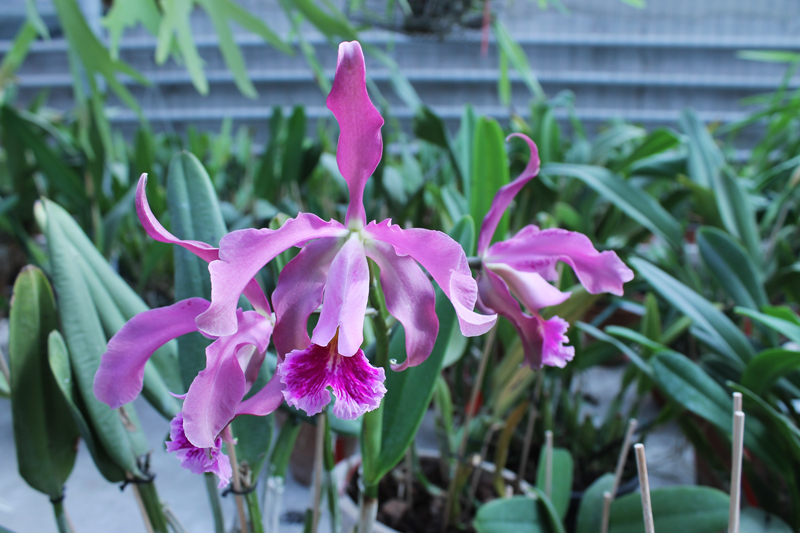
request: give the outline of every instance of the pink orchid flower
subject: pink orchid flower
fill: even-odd
[[[232,232],[221,239],[219,260],[210,262],[212,289],[211,307],[196,318],[199,329],[209,335],[231,335],[237,330],[236,303],[254,275],[279,254],[294,246],[303,247],[297,256],[282,269],[273,298],[277,319],[273,338],[278,354],[286,359],[278,368],[287,402],[306,411],[310,415],[317,413],[330,401],[328,386],[336,398],[332,412],[340,418],[351,419],[377,407],[385,392],[383,369],[371,367],[360,348],[370,280],[367,258],[372,259],[380,269],[380,279],[388,311],[404,326],[407,357],[403,363],[394,365],[395,371],[422,363],[431,352],[438,330],[433,286],[420,267],[424,267],[454,305],[462,332],[468,336],[482,335],[494,325],[497,315],[486,316],[474,312],[478,289],[461,246],[442,232],[420,229],[402,229],[389,220],[367,223],[363,200],[364,186],[382,158],[381,128],[383,120],[367,94],[363,53],[358,41],[340,44],[334,84],[326,103],[341,127],[336,160],[351,195],[344,225],[334,220],[326,222],[313,214],[301,213],[278,229],[247,229]],[[322,304],[319,320],[310,338],[307,331],[308,318]]]
[[[182,412],[178,414],[170,423],[170,441],[165,442],[167,451],[176,455],[181,462],[181,466],[196,474],[207,472],[216,474],[220,480],[217,488],[223,488],[229,483],[232,473],[232,469],[229,459],[221,450],[222,440],[221,436],[216,438],[213,447],[207,448],[200,448],[195,446],[187,439],[184,429],[184,420]]]
[[[242,400],[258,376],[274,326],[274,315],[263,292],[255,280],[250,279],[244,293],[256,311],[236,310],[237,331],[230,335],[209,337],[215,339],[206,350],[206,367],[193,381],[187,393],[181,396],[184,400],[183,409],[171,423],[171,451],[176,451],[184,466],[193,471],[215,472],[226,484],[230,473],[219,461],[220,435],[235,417],[244,414],[263,416],[274,411],[282,401],[282,384],[276,375],[259,391],[246,400]],[[127,322],[110,340],[94,379],[94,392],[96,397],[114,409],[134,400],[141,391],[146,363],[155,351],[168,342],[182,335],[197,331],[196,317],[210,307],[210,302],[201,298],[190,298],[168,306],[140,313]],[[147,178],[143,173],[137,187],[136,205],[139,218],[148,234],[156,240],[182,246],[208,262],[218,259],[218,249],[201,242],[180,240],[167,231],[154,216],[147,202],[145,191]],[[199,461],[201,456],[207,457],[207,461]]]
[[[505,317],[512,323],[522,340],[526,364],[538,370],[543,365],[563,367],[574,357],[574,347],[564,345],[570,340],[565,336],[570,324],[558,316],[545,320],[539,313],[540,309],[562,303],[571,295],[567,292],[562,292],[548,282],[558,280],[556,265],[561,260],[573,269],[582,285],[592,294],[607,292],[617,295],[623,295],[623,284],[633,279],[634,274],[613,251],[597,252],[588,237],[580,233],[555,228],[542,230],[533,225],[526,226],[509,239],[490,245],[499,221],[515,196],[525,184],[538,174],[540,164],[536,145],[524,134],[511,134],[526,141],[532,151],[529,163],[519,177],[499,190],[481,226],[478,243],[478,254],[481,258],[482,268],[478,276],[479,306]],[[530,313],[520,310],[520,302]]]

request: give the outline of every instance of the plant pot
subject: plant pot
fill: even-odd
[[[342,531],[348,532],[353,531],[357,527],[360,514],[358,504],[350,495],[347,490],[349,484],[361,465],[361,454],[350,457],[338,463],[333,472],[334,479],[340,496],[339,502],[342,520]],[[439,460],[440,452],[433,450],[419,450],[418,455],[421,460]],[[380,522],[376,521],[371,533],[399,533],[398,531]],[[478,467],[488,474],[495,474],[495,464],[484,462]],[[503,470],[503,478],[511,485],[516,479],[516,475],[508,470]],[[531,487],[527,482],[522,481],[520,489],[524,492],[530,491]]]

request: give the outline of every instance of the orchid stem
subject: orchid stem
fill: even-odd
[[[253,533],[264,533],[263,520],[258,500],[257,492],[255,490],[248,492],[245,496],[245,498],[250,519],[250,523]]]
[[[325,433],[326,427],[325,420],[326,416],[324,412],[317,415],[316,438],[315,445],[314,462],[312,504],[311,513],[312,511],[311,532],[313,533],[317,532],[320,515],[320,508],[322,492],[322,480],[324,455]]]
[[[334,445],[334,441],[332,436],[329,417],[325,417],[324,454],[324,482],[327,492],[328,508],[330,516],[331,533],[341,533],[341,518],[338,495],[338,487],[333,475],[333,471],[335,467]]]
[[[361,440],[363,483],[364,489],[360,497],[361,515],[358,529],[359,533],[371,533],[377,512],[378,485],[382,476],[379,474],[383,416],[382,418],[382,405],[375,410],[365,413],[363,419]],[[388,369],[389,359],[389,333],[386,321],[388,314],[383,296],[379,287],[378,267],[370,260],[370,303],[377,311],[376,316],[372,317],[376,341],[376,349],[375,366]]]
[[[208,494],[214,522],[214,529],[215,533],[225,533],[223,515],[219,493],[217,487],[217,476],[212,473],[205,473],[204,475],[205,483]]]
[[[149,529],[155,533],[168,533],[168,527],[166,518],[153,481],[144,483],[133,483],[134,492],[143,510],[146,523]]]
[[[242,533],[247,533],[248,529],[249,531],[247,517],[245,510],[244,499],[241,493],[242,489],[238,463],[235,448],[235,444],[230,435],[230,430],[226,428],[228,440],[226,440],[230,463],[232,468],[232,484],[235,492],[234,494],[240,521],[240,529]]]
[[[63,505],[63,499],[56,501],[51,500],[55,517],[55,518],[59,533],[73,533],[73,529],[71,525],[65,509]]]

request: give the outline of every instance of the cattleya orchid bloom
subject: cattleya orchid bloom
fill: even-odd
[[[490,245],[499,221],[515,196],[525,184],[538,174],[540,164],[536,145],[524,134],[512,134],[509,138],[518,137],[526,141],[531,151],[529,162],[519,178],[499,189],[481,226],[478,243],[478,252],[482,266],[478,277],[479,306],[507,318],[516,329],[523,343],[526,364],[538,370],[543,365],[563,367],[574,357],[574,347],[564,345],[570,340],[565,336],[570,324],[558,316],[545,320],[539,313],[540,309],[562,303],[570,296],[570,292],[562,292],[548,282],[558,280],[556,265],[560,260],[571,267],[586,290],[592,294],[607,292],[617,295],[623,295],[623,284],[633,279],[634,274],[613,251],[597,252],[588,237],[580,233],[555,228],[542,230],[533,225],[525,226],[510,239]],[[520,310],[520,302],[530,313]]]
[[[166,448],[169,453],[175,452],[183,467],[196,474],[207,472],[216,474],[220,480],[217,488],[223,488],[229,483],[232,473],[232,467],[227,456],[221,452],[222,437],[217,437],[212,448],[199,448],[193,445],[186,437],[184,429],[183,413],[179,413],[170,423],[170,441],[166,442]]]
[[[402,229],[388,220],[367,223],[362,194],[367,180],[379,163],[383,148],[380,130],[384,121],[370,100],[366,88],[364,57],[358,41],[340,44],[334,83],[326,102],[341,127],[337,153],[337,166],[348,184],[350,200],[344,224],[333,220],[326,222],[313,214],[301,213],[278,229],[248,229],[231,232],[220,241],[219,259],[210,263],[212,291],[210,307],[197,317],[197,326],[204,334],[223,337],[237,332],[236,304],[256,272],[282,252],[294,246],[303,248],[282,270],[273,298],[277,318],[273,338],[280,359],[276,374],[284,384],[283,395],[287,401],[312,415],[321,411],[330,400],[327,388],[332,388],[336,400],[332,411],[340,418],[351,419],[377,407],[385,393],[383,369],[371,367],[360,348],[370,283],[368,257],[377,264],[388,311],[404,326],[407,360],[392,366],[397,371],[422,363],[432,350],[438,331],[433,286],[420,267],[424,267],[454,305],[462,332],[469,337],[485,333],[494,325],[497,315],[481,315],[472,311],[477,301],[477,286],[461,246],[442,232],[422,229]],[[310,338],[307,331],[308,318],[322,304],[319,320]]]

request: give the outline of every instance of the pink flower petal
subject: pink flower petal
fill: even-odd
[[[201,331],[215,336],[230,335],[236,331],[236,310],[239,297],[247,285],[260,269],[279,254],[292,247],[317,238],[346,236],[348,232],[341,224],[335,221],[326,222],[311,214],[301,213],[294,219],[289,219],[279,230],[259,229],[250,229],[234,231],[221,238],[220,261],[214,261],[209,265],[212,287],[212,302],[210,308],[198,317],[197,324]]]
[[[524,185],[538,174],[540,166],[537,147],[533,141],[525,135],[520,133],[508,135],[507,140],[513,137],[521,138],[528,144],[531,154],[528,164],[518,178],[506,185],[500,188],[494,198],[490,209],[483,221],[479,235],[477,252],[479,256],[483,254],[491,241],[497,226],[503,215],[517,193],[521,190]]]
[[[278,354],[282,356],[293,350],[306,348],[310,342],[307,327],[309,317],[321,304],[331,262],[343,243],[342,239],[330,238],[323,238],[311,242],[304,246],[296,257],[283,268],[279,276],[277,286],[272,296],[277,318],[273,339]]]
[[[623,295],[623,284],[633,279],[633,271],[626,266],[613,251],[598,252],[588,237],[580,233],[555,228],[542,230],[535,226],[529,225],[522,229],[511,239],[491,245],[484,258],[484,263],[504,263],[517,271],[534,272],[549,280],[558,279],[555,266],[558,261],[563,261],[572,267],[582,285],[592,294],[607,292],[617,295]]]
[[[197,447],[205,448],[212,447],[219,434],[235,416],[237,408],[247,390],[247,383],[245,375],[237,355],[245,345],[254,345],[258,352],[264,352],[267,348],[272,330],[272,322],[256,312],[246,312],[238,311],[238,329],[235,334],[219,338],[206,349],[206,368],[199,373],[190,386],[183,407],[185,432],[189,441]]]
[[[498,275],[506,282],[512,294],[529,310],[534,312],[546,307],[560,304],[568,299],[571,293],[560,291],[541,276],[534,272],[519,272],[502,263],[488,263],[483,266]]]
[[[182,247],[208,262],[218,259],[218,249],[208,244],[202,242],[190,240],[180,240],[164,228],[154,216],[147,201],[146,192],[147,174],[143,173],[140,178],[137,186],[136,197],[136,208],[139,219],[147,234],[156,241],[177,245]]]
[[[410,229],[404,230],[387,219],[379,223],[371,222],[364,230],[371,238],[390,244],[394,247],[398,255],[410,255],[424,267],[451,301],[457,314],[461,331],[466,336],[477,336],[485,333],[495,325],[497,315],[481,315],[473,311],[477,298],[477,285],[471,274],[464,251],[458,243],[442,232],[423,229]]]
[[[186,437],[183,425],[183,413],[179,413],[170,423],[170,440],[165,443],[167,451],[175,454],[181,462],[181,466],[196,474],[201,474],[207,472],[216,474],[220,480],[217,488],[224,488],[229,482],[232,474],[232,470],[229,459],[221,450],[222,439],[218,437],[211,448],[196,448]]]
[[[363,204],[363,191],[367,180],[374,171],[381,159],[383,146],[380,130],[384,122],[381,116],[370,100],[367,92],[364,59],[360,44],[354,41],[340,43],[337,65],[332,89],[327,99],[327,106],[335,116],[340,128],[340,134],[337,150],[337,161],[340,172],[347,182],[350,195],[350,202],[346,216],[346,223],[349,227],[351,221],[359,223],[361,228],[367,222]]]
[[[407,357],[403,363],[391,367],[396,371],[421,364],[430,354],[435,343],[439,327],[438,319],[435,309],[435,294],[431,283],[414,259],[409,256],[398,256],[391,245],[378,241],[368,241],[366,248],[367,255],[380,267],[380,280],[389,313],[403,325]]]
[[[288,404],[303,410],[310,416],[320,413],[331,400],[327,387],[333,390],[335,401],[333,409],[334,415],[342,419],[354,419],[369,411],[376,409],[386,392],[384,384],[385,378],[384,369],[372,367],[360,348],[351,358],[338,354],[335,341],[327,346],[320,346],[312,343],[306,350],[297,350],[287,354],[286,359],[278,368],[281,380],[285,386],[283,393]]]
[[[245,414],[257,416],[265,416],[275,411],[280,405],[284,398],[283,394],[284,384],[281,382],[279,372],[276,372],[264,387],[249,398],[241,402],[238,406],[236,412],[236,416]]]
[[[522,312],[517,301],[512,297],[505,282],[494,272],[484,269],[479,276],[478,282],[481,305],[493,310],[510,321],[517,331],[523,344],[526,364],[535,369],[539,369],[543,365],[563,367],[574,357],[574,347],[562,345],[569,340],[564,334],[568,328],[568,324],[557,316],[545,321],[537,312],[532,316]]]
[[[323,302],[319,320],[312,334],[312,342],[325,347],[338,333],[338,352],[347,357],[353,356],[358,351],[363,340],[363,326],[369,291],[370,273],[362,241],[355,235],[346,241],[331,262],[325,287]]]
[[[180,246],[208,262],[219,260],[219,249],[202,242],[190,240],[180,240],[164,228],[154,216],[147,201],[146,193],[147,173],[141,175],[137,186],[136,201],[136,209],[141,223],[149,236],[157,241]],[[271,314],[269,302],[255,279],[251,279],[243,292],[245,296],[253,306],[255,310],[266,316]]]
[[[210,303],[202,298],[191,298],[176,303],[170,306],[149,310],[138,314],[126,323],[110,340],[94,379],[93,389],[96,397],[114,409],[134,400],[142,390],[145,365],[152,354],[167,342],[180,336],[197,330],[194,319],[209,307]]]

